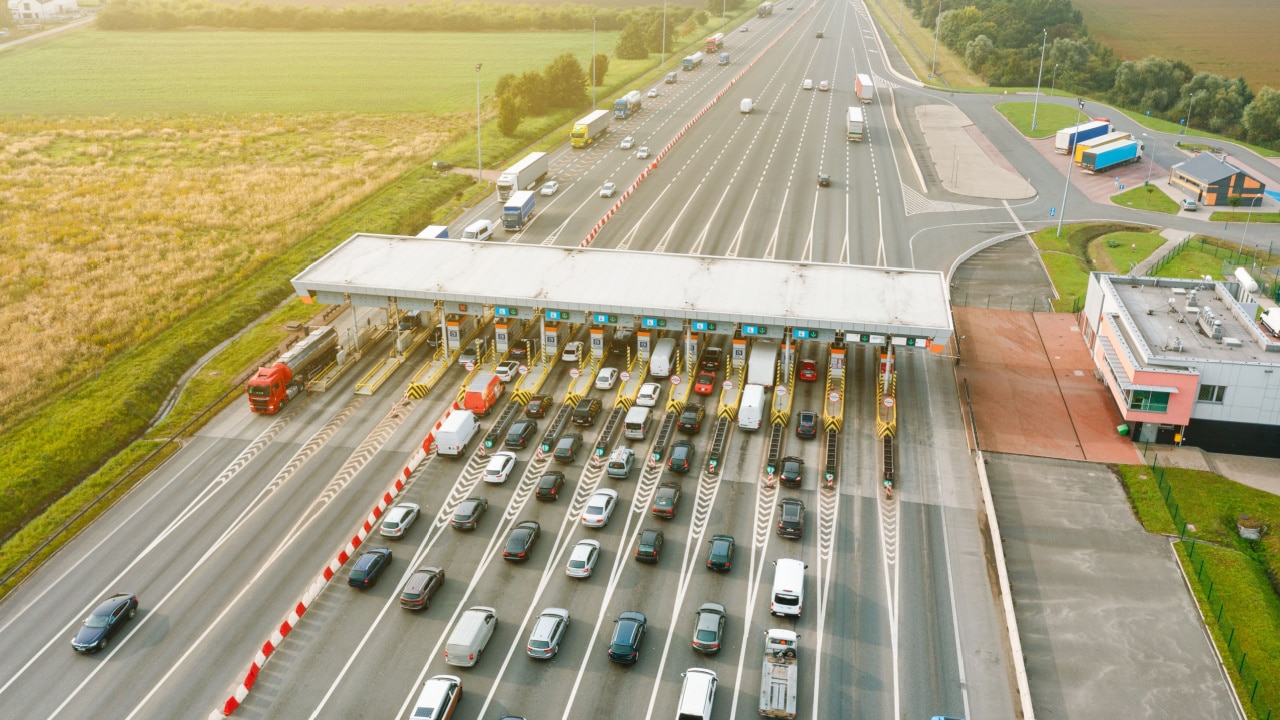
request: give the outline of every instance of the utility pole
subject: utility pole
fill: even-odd
[[[1042,49],[1035,101],[1033,108],[1033,115],[1031,128],[1034,133],[1037,128],[1038,101],[1040,94],[1043,70],[1045,50],[1047,43],[1047,29],[1044,29],[1044,34],[1042,42]]]
[[[939,6],[938,13],[935,19],[935,41],[933,51],[933,56],[930,77],[934,77],[936,74],[936,62],[938,39],[940,28],[940,17],[942,10],[942,0],[939,0]]]
[[[1072,170],[1074,166],[1074,148],[1075,142],[1068,150],[1068,174],[1066,182],[1056,235],[1056,237],[1060,237],[1065,213],[1065,207],[1070,186]],[[1085,102],[1083,98],[1078,98],[1078,104],[1077,127],[1079,126],[1083,111]]]
[[[481,137],[481,105],[480,72],[482,67],[482,63],[475,63],[476,79],[477,128],[477,160],[478,182],[483,183],[483,167]]]
[[[592,53],[591,76],[592,98],[592,109],[595,110],[597,103],[597,80],[596,67],[597,57],[596,34],[597,18],[593,15],[593,48]]]

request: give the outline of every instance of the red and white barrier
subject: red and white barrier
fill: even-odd
[[[274,631],[255,656],[244,679],[225,702],[221,710],[214,710],[210,715],[211,719],[232,714],[246,698],[267,660],[301,619],[310,605],[351,556],[363,543],[381,516],[403,489],[408,478],[428,456],[435,442],[434,434],[453,411],[462,409],[456,401],[427,435],[419,448],[414,451],[391,485],[380,497],[357,532],[327,565],[322,572],[309,586],[278,628]]]

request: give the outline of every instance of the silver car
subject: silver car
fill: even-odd
[[[562,608],[546,608],[541,613],[534,625],[527,646],[527,652],[530,657],[538,659],[551,659],[557,654],[560,643],[569,624],[570,616],[569,612]]]
[[[398,538],[403,536],[420,514],[420,506],[414,503],[404,502],[396,505],[387,511],[379,528],[380,535],[389,538]]]
[[[619,494],[611,489],[600,489],[589,500],[582,516],[582,522],[584,526],[602,528],[607,524],[617,504]]]
[[[565,568],[567,576],[578,578],[589,578],[599,557],[601,544],[597,541],[588,539],[579,541],[575,546]]]

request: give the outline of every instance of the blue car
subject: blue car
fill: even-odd
[[[72,639],[73,648],[77,651],[87,653],[95,652],[106,648],[111,637],[132,618],[136,615],[138,603],[135,595],[122,593],[112,596],[97,606],[85,621],[82,627]]]
[[[366,551],[358,558],[349,574],[348,583],[351,587],[366,588],[374,586],[382,572],[390,565],[392,558],[392,551],[385,547],[375,547]]]

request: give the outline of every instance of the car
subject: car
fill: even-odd
[[[805,506],[801,500],[793,498],[786,498],[779,503],[780,518],[776,529],[779,536],[789,538],[797,539],[802,537],[804,526]]]
[[[465,499],[459,504],[451,521],[451,526],[456,529],[463,530],[471,530],[476,528],[479,519],[488,508],[489,503],[485,497],[472,496]]]
[[[727,615],[725,607],[719,603],[707,602],[702,604],[696,614],[695,628],[691,642],[693,650],[705,654],[714,654],[719,652],[724,631]]]
[[[739,32],[740,32],[744,33],[749,31],[749,27],[745,25],[741,26]]]
[[[714,534],[709,542],[711,546],[706,563],[708,568],[717,571],[730,571],[732,560],[736,545],[734,536],[725,534]]]
[[[576,578],[590,578],[600,554],[601,545],[597,540],[586,539],[578,542],[573,549],[565,569],[568,576]]]
[[[816,362],[811,359],[802,359],[800,362],[798,376],[799,380],[808,382],[812,382],[818,380],[818,371]]]
[[[797,413],[797,421],[796,436],[802,439],[811,439],[815,438],[817,434],[818,418],[817,413],[812,411],[801,411]]]
[[[382,573],[390,564],[393,556],[392,550],[385,547],[373,547],[363,552],[356,560],[348,577],[348,586],[362,588],[369,588],[374,586]]]
[[[504,441],[504,447],[512,449],[522,449],[526,447],[538,428],[535,420],[524,418],[515,421],[509,428]]]
[[[603,390],[608,390],[613,388],[617,380],[619,373],[619,369],[612,367],[604,367],[598,373],[595,382],[595,388]]]
[[[436,161],[432,163],[432,168],[436,170],[449,170],[453,168],[453,164],[449,162],[445,161]]]
[[[538,500],[547,501],[555,501],[558,499],[560,492],[565,480],[564,474],[557,471],[548,471],[540,477],[535,490],[535,496]]]
[[[555,446],[553,457],[556,461],[564,463],[571,463],[575,461],[579,450],[582,444],[582,435],[577,433],[573,433],[560,437]]]
[[[640,535],[635,554],[635,559],[640,562],[655,563],[659,561],[664,539],[663,531],[656,529],[644,529]]]
[[[723,350],[718,347],[708,347],[703,352],[700,363],[700,370],[713,373],[717,372],[720,368],[723,356]]]
[[[421,610],[429,607],[431,597],[440,589],[445,579],[445,572],[442,568],[431,566],[424,566],[415,571],[406,582],[401,593],[399,601],[401,607],[412,610]]]
[[[557,654],[560,644],[569,624],[570,614],[566,609],[553,607],[544,609],[535,622],[526,649],[529,656],[536,659],[551,659]]]
[[[454,716],[463,692],[461,678],[450,675],[436,675],[425,682],[416,702],[411,717],[415,720],[449,720]]]
[[[650,157],[650,150],[648,146],[643,146],[639,148],[636,154],[636,159],[646,159]]]
[[[709,395],[714,392],[716,381],[715,373],[701,372],[696,377],[693,387],[693,393],[701,395]]]
[[[600,400],[596,398],[582,398],[578,402],[573,411],[571,416],[571,420],[574,425],[585,426],[592,426],[596,419],[602,408],[602,404]]]
[[[802,90],[812,90],[814,87],[813,81],[810,79],[804,79],[802,85]]]
[[[130,620],[136,616],[138,605],[137,595],[125,593],[118,593],[104,600],[93,610],[71,640],[74,650],[84,653],[92,653],[106,648],[114,635]]]
[[[599,194],[600,197],[605,198],[612,198],[616,192],[616,185],[612,182],[606,182],[601,187]]]
[[[785,8],[788,10],[793,10],[794,8],[794,6],[793,5],[789,5]]]
[[[801,487],[802,481],[804,463],[803,459],[795,456],[787,456],[782,458],[781,462],[780,475],[781,484],[790,487]]]
[[[691,443],[685,440],[681,440],[674,443],[671,448],[671,454],[668,461],[668,469],[672,472],[683,474],[689,472],[693,463],[694,453],[694,449]]]
[[[687,434],[695,434],[699,431],[705,415],[705,408],[700,404],[691,404],[685,406],[678,419],[677,428],[680,432]]]
[[[830,187],[830,178],[829,174],[820,172],[818,175],[818,187]]]
[[[626,447],[620,446],[615,448],[609,457],[606,464],[606,475],[612,478],[625,479],[629,478],[631,472],[635,462],[635,454],[633,450]]]
[[[822,31],[818,31],[815,35],[816,39],[823,39],[824,35]]]
[[[561,354],[561,360],[568,362],[579,362],[582,356],[583,348],[583,343],[580,341],[574,341],[566,344],[564,349]]]
[[[620,147],[623,150],[630,150],[634,144],[634,140],[633,136],[625,136],[621,142]]]
[[[547,410],[553,403],[553,399],[548,395],[536,395],[531,397],[525,407],[524,413],[526,417],[533,418],[541,418],[545,416]]]
[[[651,98],[655,98],[659,96],[659,91],[655,88],[648,90],[647,97]]]
[[[495,369],[494,373],[498,378],[504,382],[510,382],[516,377],[520,363],[514,360],[507,360],[498,364]]]
[[[503,559],[520,562],[526,560],[540,533],[540,525],[535,521],[523,521],[515,526],[511,531],[503,550]]]
[[[555,181],[548,181],[541,186],[540,195],[545,196],[554,196],[558,190],[558,183]]]
[[[1190,198],[1182,198],[1180,201],[1181,210],[1192,211],[1196,211],[1198,207],[1197,201]]]
[[[428,347],[433,350],[438,349],[441,343],[443,336],[442,329],[438,326],[433,326],[425,342]]]
[[[668,519],[674,518],[681,494],[680,488],[677,484],[668,482],[660,485],[657,490],[651,510],[652,515]]]
[[[483,480],[488,483],[502,483],[506,481],[514,468],[516,461],[516,455],[508,451],[500,451],[491,457],[484,471]]]
[[[394,506],[387,511],[379,528],[379,533],[382,537],[393,538],[401,538],[420,514],[420,506],[414,503],[404,502]]]
[[[632,664],[638,660],[647,625],[647,619],[642,613],[635,611],[623,611],[615,622],[615,626],[613,636],[607,650],[608,658],[615,663]]]
[[[819,91],[829,91],[830,87],[829,82],[824,80],[819,83],[818,88]]]
[[[644,383],[640,388],[636,397],[635,405],[643,407],[655,407],[662,392],[662,384],[650,382],[652,383]]]
[[[581,518],[582,524],[587,527],[602,528],[606,526],[617,504],[619,495],[616,491],[608,488],[597,490],[588,501]]]

